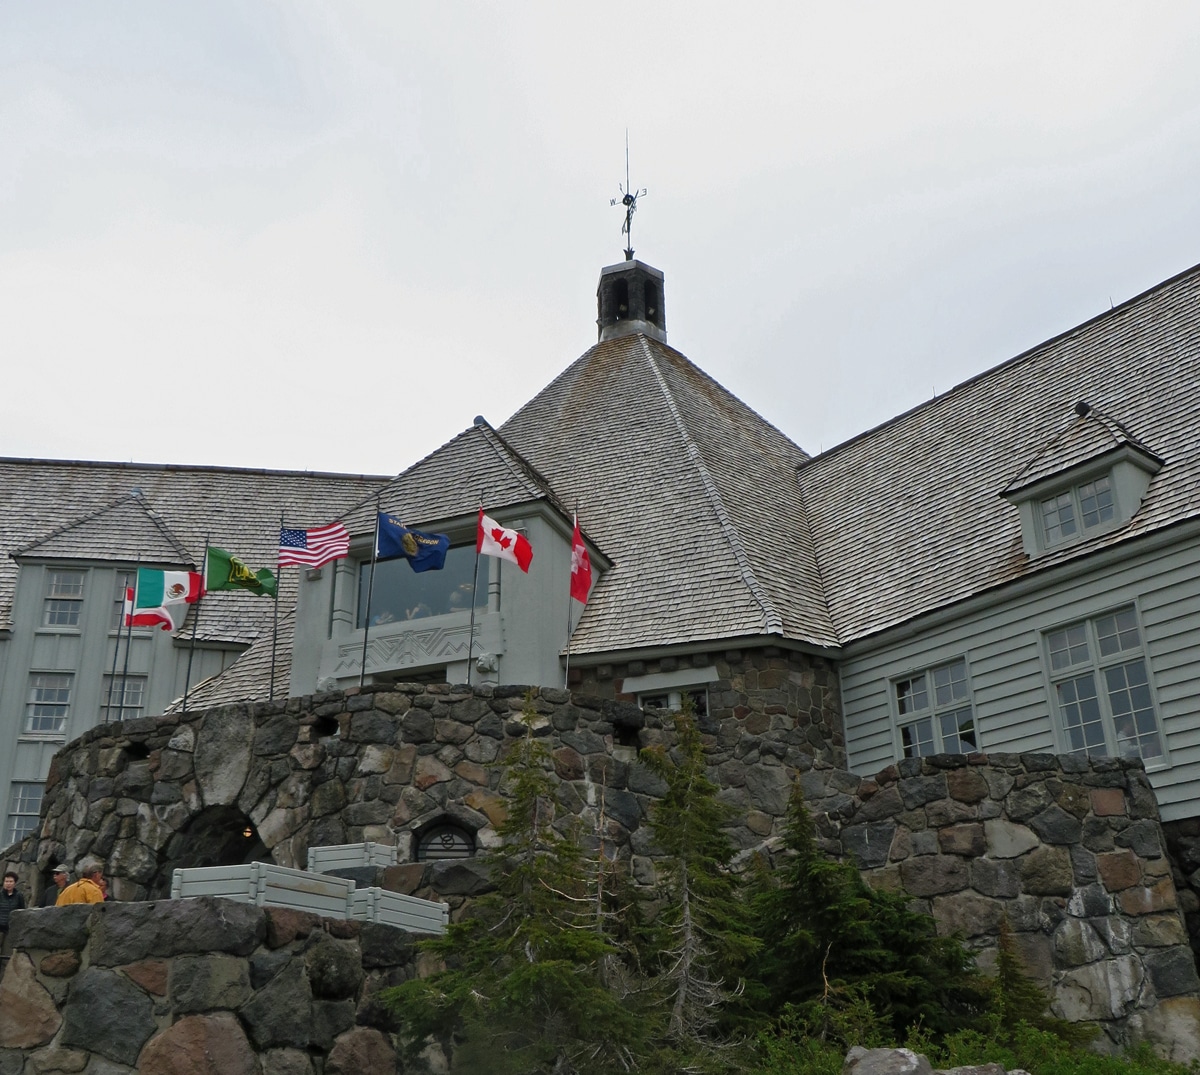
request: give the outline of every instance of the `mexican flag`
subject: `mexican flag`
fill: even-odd
[[[160,625],[163,630],[178,631],[186,619],[188,605],[197,602],[204,594],[203,578],[199,573],[188,571],[168,571],[138,567],[136,591],[126,591],[125,626],[145,626]]]
[[[206,592],[225,590],[246,590],[256,595],[277,597],[277,581],[275,575],[268,569],[251,570],[241,559],[221,549],[209,546],[208,550],[204,586]]]

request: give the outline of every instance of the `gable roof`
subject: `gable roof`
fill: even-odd
[[[841,641],[848,642],[1058,564],[1200,515],[1200,290],[1200,268],[1193,269],[812,460],[797,476],[808,507],[831,613]],[[1031,560],[1023,553],[1018,509],[1000,496],[1023,461],[1032,461],[1030,473],[1043,474],[1095,448],[1099,439],[1127,436],[1131,429],[1165,462],[1132,520],[1125,526]],[[1060,436],[1066,409],[1083,399],[1100,411],[1104,421],[1080,424],[1078,440],[1058,441],[1061,453],[1044,452]]]
[[[139,491],[122,496],[107,506],[67,523],[43,537],[12,550],[12,557],[27,556],[45,559],[123,560],[133,562],[194,567],[189,553],[157,513],[151,509]]]
[[[645,335],[634,334],[596,344],[500,427],[501,436],[543,475],[563,504],[577,504],[581,523],[612,560],[588,602],[571,643],[572,653],[593,653],[767,634],[822,646],[836,643],[822,594],[807,521],[797,493],[795,470],[809,457],[788,438],[672,348]]]
[[[281,514],[288,525],[312,526],[327,522],[386,482],[384,477],[206,467],[0,458],[0,628],[11,626],[12,604],[19,568],[11,553],[38,559],[86,559],[112,561],[172,563],[200,565],[207,540],[238,555],[254,567],[275,566]],[[244,643],[271,629],[272,601],[248,594],[225,592],[206,597],[197,635],[200,639]],[[297,570],[287,567],[280,575],[280,599],[285,609],[294,604]]]
[[[380,487],[346,513],[344,521],[351,534],[373,533],[377,499],[380,509],[414,525],[476,515],[482,497],[485,508],[548,500],[563,511],[546,482],[491,426],[482,421],[470,427]]]
[[[1003,490],[1004,494],[1014,494],[1042,480],[1068,471],[1087,462],[1128,446],[1154,464],[1161,465],[1162,461],[1145,445],[1139,441],[1119,422],[1082,401],[1075,406],[1073,419],[1043,447]]]

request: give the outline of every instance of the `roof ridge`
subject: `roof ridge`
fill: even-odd
[[[637,337],[644,355],[659,386],[674,422],[685,444],[689,458],[696,467],[709,500],[713,507],[723,532],[728,540],[744,582],[763,610],[765,622],[764,633],[784,634],[783,618],[768,597],[765,589],[756,577],[737,530],[732,521],[717,488],[689,431],[663,375],[656,362],[644,334],[639,333]]]
[[[479,429],[499,461],[511,467],[514,463],[520,468],[519,476],[540,490],[543,495],[559,510],[563,510],[561,502],[555,493],[549,481],[489,423],[485,420],[472,428]]]

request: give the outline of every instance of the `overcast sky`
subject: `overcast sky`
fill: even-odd
[[[1200,261],[1200,3],[646,3],[154,2],[0,3],[0,455],[396,473],[483,415],[496,426],[594,342],[598,270],[622,259],[620,195],[627,129],[633,186],[646,188],[632,231],[637,256],[664,271],[669,341],[812,453],[842,441]]]

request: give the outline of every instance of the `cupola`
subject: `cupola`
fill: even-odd
[[[601,342],[639,333],[665,343],[666,337],[664,302],[664,277],[662,272],[640,261],[631,259],[602,269],[597,292],[598,308],[598,337]]]

